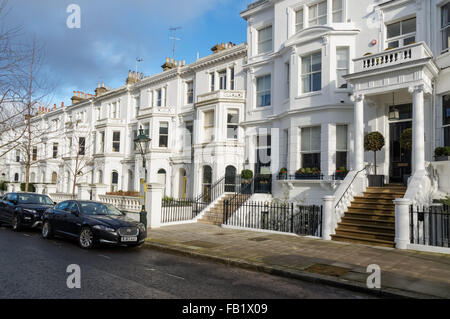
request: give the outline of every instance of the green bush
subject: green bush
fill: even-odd
[[[443,205],[450,206],[450,197],[448,194],[445,199],[440,200],[440,201]]]
[[[7,182],[1,181],[0,184],[0,191],[7,191]]]
[[[28,192],[32,192],[32,193],[36,192],[36,189],[33,183],[29,183],[28,190]],[[23,193],[25,191],[26,183],[21,183],[20,188]]]
[[[251,179],[253,176],[253,172],[251,170],[245,169],[243,171],[242,169],[241,176],[244,179]]]
[[[435,150],[435,155],[436,157],[445,156],[450,156],[450,147],[448,146],[446,147],[437,147]]]

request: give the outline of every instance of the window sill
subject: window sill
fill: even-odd
[[[251,111],[256,112],[261,112],[269,110],[272,110],[272,105],[268,105],[270,106],[258,106],[256,107]]]
[[[301,94],[296,97],[296,99],[301,99],[309,97],[321,95],[322,93],[322,91],[313,91],[315,92],[310,92]]]

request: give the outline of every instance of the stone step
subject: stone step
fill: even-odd
[[[331,235],[332,239],[332,240],[337,241],[344,242],[357,243],[366,245],[381,246],[386,247],[395,248],[395,243],[390,241],[374,239],[362,239],[358,237],[341,235]]]
[[[349,208],[357,208],[362,210],[366,210],[373,211],[371,210],[391,211],[395,211],[395,205],[393,204],[386,205],[386,204],[365,203],[356,202],[352,202]]]
[[[364,192],[363,195],[365,199],[372,199],[389,200],[393,201],[393,200],[404,197],[404,194],[400,194],[384,193],[368,193]]]
[[[355,221],[351,222],[341,222],[339,225],[339,230],[348,231],[346,230],[353,231],[357,231],[372,232],[381,233],[393,236],[395,235],[395,226],[384,226],[378,225],[374,223],[370,224],[371,223],[362,223]]]
[[[355,223],[355,224],[371,226],[374,225],[395,228],[395,218],[390,221],[386,220],[380,220],[364,218],[353,217],[349,217],[347,214],[343,217],[342,218],[341,223]]]
[[[393,200],[391,199],[370,198],[363,197],[354,197],[354,201],[351,203],[370,204],[377,204],[390,205],[394,205]]]
[[[347,212],[352,213],[358,213],[363,212],[373,214],[371,213],[378,214],[376,213],[383,214],[390,214],[394,215],[395,213],[395,208],[390,209],[385,207],[381,208],[383,209],[375,208],[361,208],[349,206]]]
[[[393,243],[395,238],[395,234],[388,234],[376,231],[370,231],[354,230],[342,229],[339,227],[336,231],[336,235],[341,236],[347,236],[364,240],[379,240],[391,242]]]
[[[357,218],[368,220],[380,221],[389,222],[395,222],[395,214],[379,214],[360,212],[349,212],[344,215],[344,217]]]

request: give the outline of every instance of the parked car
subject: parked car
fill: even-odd
[[[7,193],[0,199],[0,223],[8,224],[12,226],[14,231],[19,231],[24,227],[36,228],[42,224],[42,217],[45,211],[53,207],[55,204],[49,196],[32,193]]]
[[[80,246],[85,249],[90,249],[96,244],[110,244],[114,245],[139,246],[145,241],[146,235],[146,229],[144,225],[127,217],[113,205],[90,201],[84,201],[69,200],[60,203],[45,213],[43,219],[42,236],[46,239],[56,236],[77,239]]]

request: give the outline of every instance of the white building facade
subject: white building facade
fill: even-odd
[[[163,183],[166,197],[193,198],[203,193],[223,177],[238,175],[244,169],[251,169],[258,179],[258,189],[280,199],[322,205],[323,196],[341,197],[352,183],[361,179],[361,192],[366,184],[364,173],[356,176],[358,172],[373,173],[373,154],[363,150],[364,134],[377,131],[385,137],[386,145],[378,154],[378,174],[383,175],[386,183],[409,183],[407,196],[420,203],[450,191],[449,165],[434,162],[435,147],[450,146],[450,21],[450,2],[437,0],[403,0],[387,1],[365,0],[263,0],[251,4],[241,15],[247,22],[247,43],[239,45],[225,44],[214,47],[214,53],[189,65],[167,60],[162,73],[147,77],[129,74],[126,86],[111,90],[99,86],[95,96],[74,96],[74,105],[41,113],[32,120],[51,132],[37,146],[37,159],[31,170],[31,182],[44,184],[43,191],[49,193],[72,193],[76,153],[82,149],[84,165],[76,184],[76,191],[81,197],[95,199],[108,192],[138,192],[144,175],[141,155],[135,149],[133,141],[141,127],[152,140],[147,155],[147,182]],[[0,161],[1,179],[11,182],[23,182],[25,177],[20,151],[13,150]],[[400,136],[408,128],[413,128],[413,148],[407,152],[400,147]],[[336,174],[337,170],[350,172],[347,177]],[[286,168],[287,174],[279,177],[281,168]]]

